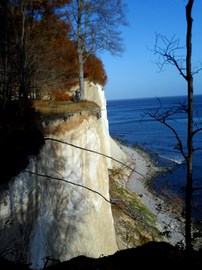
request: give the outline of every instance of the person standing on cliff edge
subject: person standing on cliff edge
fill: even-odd
[[[80,101],[80,91],[77,89],[76,88],[75,94],[75,98],[76,102]]]

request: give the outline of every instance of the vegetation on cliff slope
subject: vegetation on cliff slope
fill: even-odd
[[[156,220],[156,216],[147,209],[145,205],[141,202],[136,193],[133,193],[128,190],[121,184],[119,180],[123,178],[124,170],[112,170],[110,173],[110,193],[111,201],[113,202],[112,207],[112,211],[114,219],[118,245],[122,248],[127,248],[136,247],[144,244],[151,241],[166,241],[166,238],[162,234],[158,227]]]

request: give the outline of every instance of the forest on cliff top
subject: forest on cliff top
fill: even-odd
[[[67,91],[73,86],[78,84],[78,73],[77,42],[71,38],[70,27],[63,10],[68,1],[50,1],[32,0],[30,1],[1,1],[0,8],[0,16],[1,20],[0,29],[0,96],[4,103],[12,99],[38,99],[42,97],[44,93],[55,99],[62,100],[68,99]],[[84,63],[84,77],[91,81],[104,85],[107,81],[107,77],[101,60],[91,52]],[[86,50],[83,55],[87,54]]]

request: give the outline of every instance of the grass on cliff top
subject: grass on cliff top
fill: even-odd
[[[32,102],[36,110],[37,111],[44,115],[51,115],[49,116],[66,115],[71,114],[78,113],[82,111],[91,111],[99,108],[99,106],[94,102],[85,100],[77,102],[71,101],[51,101],[41,100],[37,100]]]

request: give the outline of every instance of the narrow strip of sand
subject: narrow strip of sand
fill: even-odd
[[[122,149],[131,159],[132,164],[134,164],[134,168],[136,172],[132,172],[126,185],[129,190],[139,195],[140,199],[145,205],[149,210],[157,216],[157,221],[159,228],[168,238],[168,242],[174,245],[181,243],[185,244],[184,243],[184,226],[183,221],[179,214],[176,214],[171,204],[169,207],[165,204],[164,200],[156,195],[149,189],[146,182],[156,175],[160,168],[156,167],[154,163],[151,159],[149,155],[142,151],[137,150],[133,148],[126,146],[120,143],[118,143]]]

